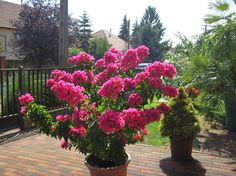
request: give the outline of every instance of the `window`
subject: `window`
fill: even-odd
[[[0,35],[0,52],[5,52],[6,50],[6,36]]]

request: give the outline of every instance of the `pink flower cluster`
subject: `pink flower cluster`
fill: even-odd
[[[73,82],[78,85],[82,84],[83,83],[87,83],[88,81],[88,77],[86,72],[84,71],[76,71],[72,74],[73,80]]]
[[[137,54],[139,58],[140,62],[143,62],[145,58],[147,58],[149,55],[149,48],[145,47],[147,46],[142,45],[140,46],[136,49]]]
[[[134,89],[136,85],[135,80],[132,78],[128,77],[123,79],[124,83],[124,90],[127,90]]]
[[[66,82],[72,82],[72,75],[71,74],[66,72],[67,71],[58,70],[60,69],[56,69],[52,71],[51,75],[54,79],[54,81],[58,81],[62,80]],[[49,83],[48,83],[49,85],[51,84]]]
[[[71,56],[68,60],[69,64],[74,64],[78,65],[80,64],[89,63],[95,60],[95,58],[87,53],[86,52],[82,52],[77,55],[73,56]]]
[[[103,130],[105,133],[109,134],[117,132],[123,129],[125,125],[125,120],[124,122],[123,114],[119,112],[116,112],[112,110],[107,111],[107,112],[100,116],[98,123],[99,124],[99,128]]]
[[[143,101],[143,99],[140,95],[136,93],[132,93],[132,95],[131,93],[128,99],[128,102],[131,108],[132,107],[133,107],[141,105]]]
[[[56,118],[57,121],[65,122],[66,121],[71,121],[72,117],[71,119],[70,115],[66,114],[67,115],[58,115]]]
[[[140,62],[139,58],[138,57],[137,53],[135,49],[130,49],[124,53],[124,55],[121,60],[121,69],[122,71],[126,71],[131,68],[135,68]]]
[[[55,92],[57,96],[61,101],[65,101],[69,103],[71,107],[72,107],[80,103],[85,99],[87,98],[87,96],[83,94],[84,90],[84,88],[79,86],[75,86],[73,83],[69,83],[64,81],[58,81],[60,82],[55,82],[53,86],[52,85],[51,90]]]
[[[66,140],[62,140],[61,143],[61,147],[65,149],[67,149],[69,146],[69,142]]]
[[[118,98],[118,94],[122,91],[123,91],[124,87],[124,83],[121,77],[117,76],[115,77],[114,77],[110,79],[106,82],[103,85],[98,92],[98,94],[104,97],[109,98],[117,99]]]
[[[86,129],[81,125],[80,125],[77,127],[70,128],[70,134],[74,136],[78,135],[78,133],[81,137],[85,137],[86,133]]]
[[[26,95],[21,95],[19,98],[20,105],[22,105],[22,106],[26,104],[30,103],[35,100],[34,99],[29,93],[24,94]]]
[[[165,96],[175,97],[179,95],[179,92],[177,88],[173,86],[163,86],[162,89]]]
[[[146,72],[148,72],[150,77],[157,77],[161,78],[159,77],[164,76],[171,78],[173,78],[176,74],[176,70],[174,66],[172,64],[162,63],[158,61],[156,61],[152,64],[148,65],[145,69]]]
[[[138,130],[144,129],[146,124],[146,120],[142,113],[142,111],[134,108],[130,108],[128,109],[123,111],[125,123],[130,127],[135,129]]]
[[[155,121],[159,121],[161,116],[161,114],[159,110],[157,109],[159,108],[151,108],[153,109],[148,109],[144,110],[144,115],[146,119],[146,123],[148,124],[153,122]]]

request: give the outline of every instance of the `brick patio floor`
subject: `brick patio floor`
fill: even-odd
[[[60,142],[43,135],[36,134],[31,136],[1,145],[0,146],[0,176],[39,176],[37,175],[45,176],[58,176],[56,175],[67,176],[73,175],[80,176],[89,176],[88,170],[83,163],[84,157],[83,155],[73,151],[67,151],[60,148]],[[207,153],[197,152],[193,151],[193,157],[200,162],[190,163],[176,163],[170,160],[170,153],[168,149],[164,149],[153,146],[141,145],[135,145],[133,146],[128,146],[127,151],[132,156],[132,160],[128,168],[128,176],[157,176],[161,175],[174,176],[201,176],[205,175],[212,176],[236,176],[236,158],[227,158]]]

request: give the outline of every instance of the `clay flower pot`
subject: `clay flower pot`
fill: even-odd
[[[175,160],[175,161],[186,162],[184,161],[189,161],[193,160],[192,155],[193,138],[178,140],[171,138],[170,137],[171,154],[171,158]]]
[[[91,166],[87,161],[88,157],[85,158],[85,164],[88,168],[90,172],[90,175],[93,176],[127,176],[127,169],[129,162],[130,164],[131,159],[130,155],[127,153],[128,158],[125,164],[124,165],[112,167],[102,168],[94,166]]]

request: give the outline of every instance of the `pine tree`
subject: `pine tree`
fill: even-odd
[[[123,19],[123,23],[122,23],[118,37],[119,37],[127,42],[129,42],[129,34],[130,24],[130,20],[128,20],[126,14]]]
[[[136,48],[137,47],[142,43],[141,40],[141,32],[139,24],[137,18],[134,24],[133,23],[132,31],[133,31],[131,35],[131,41],[132,47]]]
[[[78,35],[81,44],[81,48],[85,51],[88,51],[89,50],[89,46],[90,46],[89,40],[91,36],[92,31],[91,28],[91,22],[89,18],[89,16],[88,16],[86,11],[85,10],[82,16],[80,16],[79,23],[80,32],[79,30],[79,37]]]
[[[156,12],[156,8],[152,7],[149,6],[145,11],[145,12],[139,25],[137,22],[134,27],[135,27],[132,34],[132,38],[131,43],[133,47],[135,47],[141,44],[143,44],[150,48],[150,56],[148,59],[149,63],[155,60],[162,60],[163,57],[165,53],[169,49],[168,45],[168,41],[162,41],[164,36],[165,28],[163,28],[162,24],[159,17],[158,13]]]

